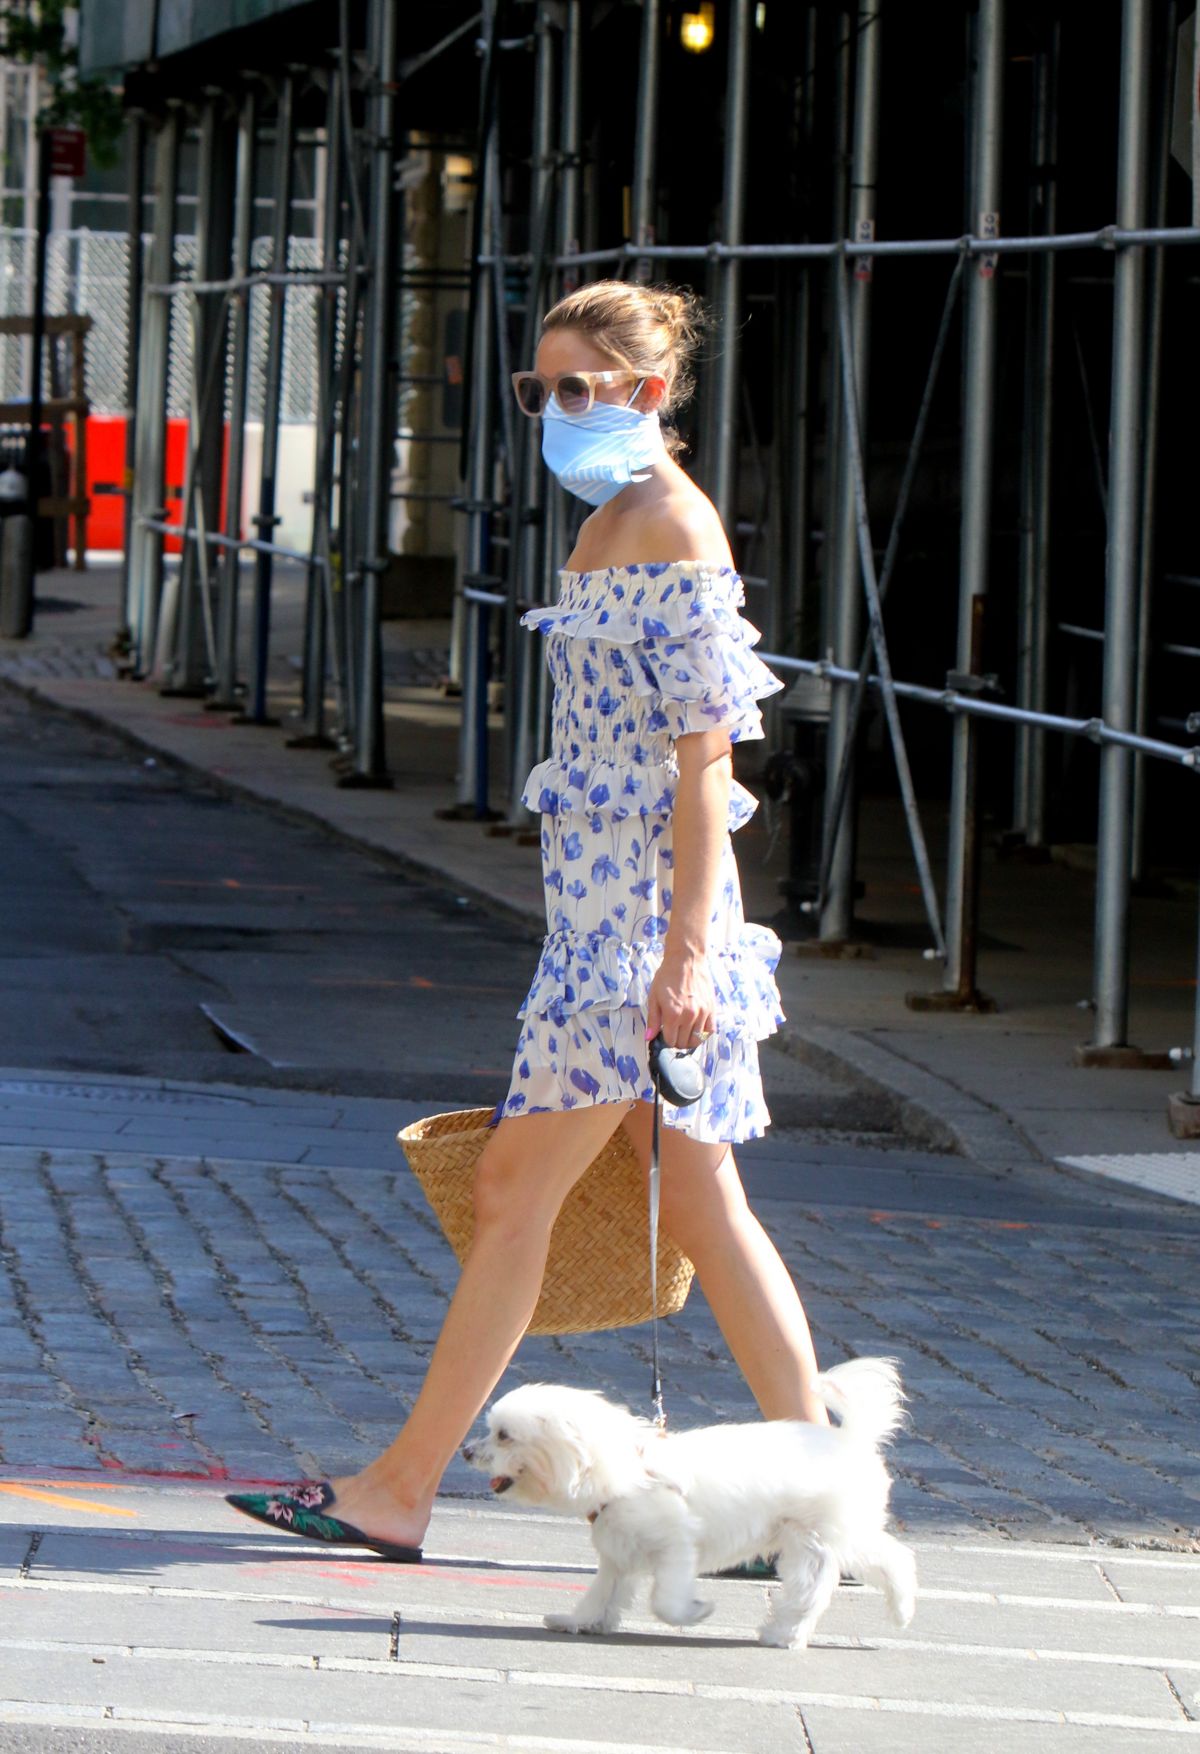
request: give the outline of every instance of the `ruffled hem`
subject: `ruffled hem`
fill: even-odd
[[[724,728],[733,743],[762,737],[761,715],[756,703],[785,686],[751,650],[761,637],[758,630],[738,612],[744,600],[744,583],[732,568],[685,562],[614,567],[590,573],[563,572],[559,602],[526,612],[522,624],[543,633],[595,639],[637,648],[632,670],[636,693],[659,700],[647,729],[664,731],[673,737]]]
[[[602,761],[585,768],[565,759],[552,757],[536,765],[527,777],[521,801],[529,811],[551,816],[578,815],[589,819],[599,816],[606,821],[621,822],[632,816],[670,818],[675,804],[678,771],[666,763],[641,766]],[[735,779],[731,784],[726,827],[731,834],[746,824],[758,808],[758,800]]]
[[[753,646],[761,636],[756,628],[737,613],[745,599],[743,581],[733,568],[685,561],[611,567],[590,572],[560,571],[560,600],[524,613],[521,624],[543,633],[558,632],[577,637],[594,637],[620,644],[636,644],[648,639],[721,632]]]
[[[545,1017],[529,1017],[522,1030],[515,1055],[511,1085],[498,1114],[509,1117],[560,1111],[606,1103],[652,1102],[643,1013],[632,1008],[610,1012],[591,1011],[572,1017],[562,1026]],[[757,1042],[721,1028],[705,1045],[705,1091],[696,1103],[682,1108],[663,1104],[662,1117],[666,1127],[704,1143],[742,1143],[760,1136],[771,1122],[762,1091]]]
[[[524,1019],[540,1018],[562,1027],[568,1018],[590,1011],[605,1013],[634,1009],[644,1020],[651,982],[662,960],[662,943],[657,937],[642,944],[628,944],[610,927],[608,932],[561,929],[546,936],[535,977],[517,1015]],[[763,1040],[773,1034],[784,1020],[773,974],[782,950],[778,937],[768,927],[743,923],[736,943],[709,951],[708,966],[715,993],[718,1033],[730,1040]]]

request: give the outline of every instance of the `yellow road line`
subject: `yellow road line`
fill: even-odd
[[[137,1513],[122,1507],[117,1507],[62,1494],[43,1491],[27,1486],[6,1482],[0,1482],[0,1493],[49,1503],[59,1507],[81,1510],[100,1515],[135,1518]]]

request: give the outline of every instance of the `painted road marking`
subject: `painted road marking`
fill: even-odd
[[[49,1503],[57,1507],[81,1510],[90,1514],[135,1518],[138,1512],[123,1507],[118,1507],[59,1493],[43,1491],[30,1486],[8,1482],[0,1482],[0,1494]]]
[[[346,1746],[367,1736],[385,1738],[401,1749],[488,1748],[561,1751],[565,1754],[613,1754],[614,1742],[583,1741],[575,1738],[516,1737],[437,1730],[421,1732],[384,1725],[325,1725],[313,1719],[229,1719],[213,1714],[189,1713],[185,1720],[165,1718],[146,1710],[115,1705],[69,1708],[37,1702],[0,1700],[0,1721],[42,1723],[103,1718],[107,1727],[204,1729],[212,1733],[248,1732],[277,1737],[281,1729],[310,1740],[328,1740],[332,1730]],[[662,1682],[653,1691],[692,1699],[755,1704],[777,1704],[801,1710],[807,1707],[965,1722],[1067,1726],[1200,1736],[1200,1722],[1184,1719],[1030,1707],[1009,1707],[944,1701],[916,1701],[880,1696],[828,1693],[796,1689],[777,1689]],[[515,1683],[586,1692],[626,1691],[601,1676],[510,1675]],[[684,1754],[683,1750],[621,1742],[622,1754]],[[468,1679],[451,1666],[423,1665],[423,1674]],[[408,1665],[394,1664],[384,1671],[399,1676],[418,1672]]]
[[[253,1742],[265,1740],[311,1747],[316,1741],[325,1746],[356,1748],[375,1746],[405,1754],[466,1754],[472,1751],[508,1751],[512,1754],[612,1754],[619,1745],[620,1754],[694,1754],[694,1750],[675,1744],[637,1744],[532,1735],[408,1728],[399,1729],[393,1725],[366,1724],[348,1730],[345,1725],[290,1718],[234,1719],[199,1713],[180,1719],[132,1708],[97,1706],[75,1707],[0,1700],[0,1721],[49,1727],[71,1727],[103,1721],[106,1731],[154,1732],[182,1737],[200,1734]],[[731,1750],[711,1749],[708,1754],[736,1754]]]

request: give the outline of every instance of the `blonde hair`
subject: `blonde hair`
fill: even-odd
[[[687,403],[694,389],[693,361],[708,321],[701,301],[692,293],[681,288],[606,280],[585,284],[558,301],[543,318],[543,331],[577,328],[605,352],[638,376],[663,378],[666,388],[658,413],[665,423],[668,448],[674,453],[685,448],[670,422],[676,411]]]

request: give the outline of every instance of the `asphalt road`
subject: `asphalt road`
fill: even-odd
[[[433,1097],[465,1104],[495,1098],[507,1081],[515,1032],[514,1015],[534,964],[534,945],[520,928],[397,872],[316,830],[227,799],[192,777],[143,757],[110,735],[0,691],[0,977],[8,1000],[0,1010],[0,1064],[340,1089],[353,1094]]]

